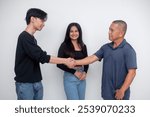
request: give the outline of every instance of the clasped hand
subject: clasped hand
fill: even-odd
[[[74,68],[76,64],[75,65],[75,60],[72,58],[67,58],[66,60],[66,64],[68,68]]]

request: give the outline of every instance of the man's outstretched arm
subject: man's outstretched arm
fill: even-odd
[[[71,58],[63,58],[51,56],[49,62],[49,63],[58,64],[63,64],[69,67],[70,68],[74,67],[74,60]]]
[[[99,59],[96,55],[93,55],[89,56],[83,59],[77,60],[75,60],[75,65],[87,65],[99,60]]]

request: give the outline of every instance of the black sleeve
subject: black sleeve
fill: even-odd
[[[68,68],[66,65],[62,64],[57,64],[57,67],[64,71],[74,74],[76,71],[76,70]],[[67,57],[65,53],[65,44],[64,43],[62,44],[61,45],[58,52],[58,57],[64,58],[68,58]]]
[[[85,51],[83,51],[86,58],[88,56],[86,44],[84,50]],[[87,73],[89,66],[90,65],[84,65],[84,71]]]
[[[28,36],[26,38],[25,34],[22,39],[22,44],[25,51],[28,56],[33,59],[37,61],[42,63],[42,64],[44,63],[48,63],[50,59],[50,55],[46,55],[48,54],[40,48],[34,41],[34,38],[32,38]]]

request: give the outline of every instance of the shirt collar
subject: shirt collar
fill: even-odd
[[[113,46],[114,42],[112,42],[108,44],[112,49],[123,48],[126,43],[126,40],[124,38],[123,40],[119,46],[115,48],[113,48]]]

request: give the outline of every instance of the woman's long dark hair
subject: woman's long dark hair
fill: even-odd
[[[78,29],[79,33],[79,38],[78,36],[77,42],[79,45],[81,49],[81,51],[84,51],[84,44],[82,38],[82,31],[80,25],[78,23],[72,22],[74,23],[70,23],[67,28],[65,38],[63,43],[65,43],[67,48],[66,49],[65,51],[70,54],[71,57],[74,57],[74,53],[75,49],[71,41],[70,35],[70,31],[73,26],[74,26]]]

